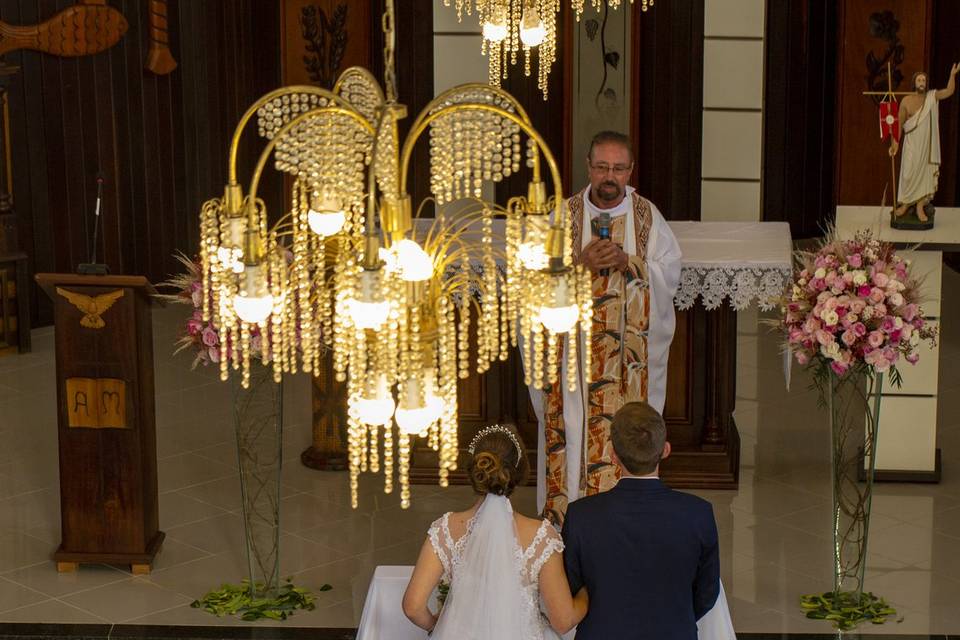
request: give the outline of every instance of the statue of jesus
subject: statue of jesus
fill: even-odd
[[[937,189],[940,165],[939,121],[938,102],[953,95],[955,88],[955,80],[960,67],[958,62],[952,66],[947,87],[939,90],[927,90],[928,76],[923,72],[916,72],[913,77],[913,93],[905,96],[902,100],[899,110],[900,129],[903,133],[903,153],[898,184],[897,201],[894,215],[899,218],[905,214],[909,207],[915,206],[917,218],[922,222],[929,220],[924,209],[931,201]],[[891,156],[896,155],[900,146],[894,138],[889,151]]]

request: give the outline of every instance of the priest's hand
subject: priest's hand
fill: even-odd
[[[602,270],[611,268],[622,272],[629,265],[629,256],[620,246],[608,239],[594,239],[581,251],[580,262],[596,275]]]

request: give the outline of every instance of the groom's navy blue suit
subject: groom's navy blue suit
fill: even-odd
[[[569,505],[563,529],[565,569],[574,594],[585,585],[589,595],[589,613],[577,628],[576,640],[697,640],[696,621],[712,608],[718,596],[720,579],[717,531],[711,504],[697,497],[672,490],[657,479],[624,478],[610,491],[575,501]]]

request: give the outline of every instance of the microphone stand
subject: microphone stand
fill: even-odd
[[[101,264],[96,262],[96,257],[98,234],[102,197],[104,179],[102,174],[98,174],[97,179],[97,194],[95,206],[93,234],[89,263],[80,263],[77,269],[77,273],[85,275],[107,275],[109,270],[106,264]]]

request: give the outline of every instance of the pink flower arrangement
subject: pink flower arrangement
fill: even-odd
[[[176,289],[177,293],[160,296],[171,303],[192,305],[193,311],[186,321],[183,334],[177,340],[175,354],[185,351],[191,351],[195,356],[190,368],[195,368],[200,364],[219,363],[221,358],[221,338],[218,328],[211,322],[204,322],[202,317],[203,299],[204,293],[202,288],[201,265],[182,254],[175,256],[184,265],[186,272],[172,278],[161,285]],[[251,329],[251,356],[260,357],[262,340],[258,326]],[[229,349],[232,358],[235,353],[235,349]]]
[[[869,373],[883,373],[894,370],[901,358],[914,365],[919,359],[918,347],[924,339],[934,345],[937,331],[925,322],[919,303],[919,282],[911,276],[909,262],[898,256],[892,244],[877,240],[868,232],[861,232],[850,240],[841,240],[831,233],[817,252],[800,254],[792,288],[783,303],[781,326],[785,332],[787,344],[798,363],[826,368],[841,377],[853,368],[866,367]]]

